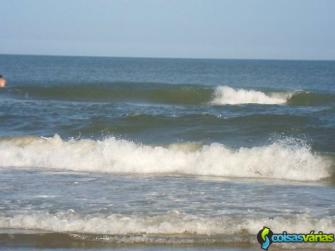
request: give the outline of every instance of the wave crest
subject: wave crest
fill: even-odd
[[[31,99],[66,100],[87,102],[112,102],[117,101],[144,102],[185,105],[202,105],[206,104],[215,105],[261,104],[267,105],[284,104],[302,106],[315,106],[335,104],[335,95],[327,93],[315,93],[303,91],[264,92],[250,89],[239,89],[228,86],[218,86],[214,87],[210,86],[180,84],[176,85],[157,83],[132,83],[112,82],[114,83],[88,84],[62,84],[46,86],[35,85],[17,86],[10,87],[2,92],[26,99]]]
[[[265,225],[271,227],[272,230],[280,232],[284,229],[293,232],[303,232],[313,229],[328,231],[333,231],[335,227],[335,220],[331,217],[325,217],[321,219],[314,218],[308,214],[303,214],[287,216],[265,217],[258,216],[248,217],[242,217],[235,215],[225,215],[213,217],[195,216],[197,215],[182,213],[178,211],[173,211],[160,215],[152,216],[116,214],[104,215],[99,214],[83,216],[74,212],[59,212],[55,214],[45,213],[22,214],[11,216],[0,216],[0,228],[5,229],[23,229],[40,230],[58,232],[84,233],[118,235],[139,234],[174,235],[172,234],[205,235],[211,236],[220,235],[238,235],[249,234],[254,235]]]
[[[220,86],[216,88],[214,95],[214,99],[210,102],[215,105],[225,105],[248,104],[282,104],[286,103],[288,99],[292,96],[292,93],[273,93],[267,94],[263,92],[254,90],[238,89],[234,89],[228,86]]]
[[[101,140],[82,139],[78,140],[73,139],[66,141],[56,135],[50,138],[23,137],[0,140],[0,167],[31,168],[66,169],[76,171],[85,171],[115,173],[133,173],[146,174],[150,173],[165,174],[200,175],[231,177],[266,178],[313,181],[323,179],[331,176],[330,172],[331,162],[326,158],[311,152],[308,146],[301,144],[288,144],[284,142],[276,142],[270,145],[250,148],[231,149],[222,144],[216,143],[208,145],[198,145],[190,143],[174,144],[166,147],[137,144],[131,141],[108,138]]]

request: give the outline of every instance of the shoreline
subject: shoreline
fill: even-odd
[[[120,250],[172,250],[176,251],[181,250],[214,250],[237,251],[261,250],[254,236],[249,236],[249,241],[242,241],[222,242],[218,239],[206,243],[201,241],[206,240],[206,236],[200,236],[196,238],[184,238],[180,236],[152,237],[156,238],[157,242],[143,242],[139,241],[144,235],[137,235],[131,236],[83,234],[46,232],[26,230],[16,233],[9,231],[5,234],[4,229],[0,231],[0,250],[3,248],[16,249],[23,248],[26,250],[37,248],[41,250],[55,249],[60,250],[78,249],[101,250],[107,249]],[[334,243],[322,244],[318,244],[290,245],[288,242],[288,247],[276,244],[271,246],[271,250],[279,250],[283,251],[297,249],[301,249],[309,251],[320,250],[334,250]],[[178,243],[174,242],[168,243],[173,237],[184,241],[184,243]],[[127,242],[127,238],[135,238],[132,242]]]

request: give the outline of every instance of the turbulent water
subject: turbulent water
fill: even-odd
[[[256,235],[263,226],[269,226],[275,232],[303,232],[318,231],[335,233],[335,190],[334,186],[335,152],[335,62],[323,61],[207,60],[17,56],[0,55],[0,72],[8,79],[8,86],[0,91],[0,244],[7,245],[54,247],[96,247],[124,244],[165,244],[258,247]],[[280,248],[334,249],[334,244],[272,244]]]

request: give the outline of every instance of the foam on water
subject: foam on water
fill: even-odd
[[[288,216],[266,217],[262,216],[250,216],[246,217],[226,215],[211,217],[205,217],[182,213],[174,211],[161,215],[152,216],[115,214],[105,215],[100,214],[83,216],[72,211],[67,212],[59,212],[55,214],[46,213],[41,213],[20,214],[13,216],[0,216],[0,228],[5,229],[22,229],[41,230],[59,232],[70,232],[100,234],[120,235],[133,234],[182,234],[205,235],[231,235],[247,233],[250,234],[255,234],[265,225],[269,227],[275,232],[281,232],[284,230],[291,232],[305,232],[313,229],[317,231],[331,232],[335,232],[335,221],[334,217],[324,217],[321,219],[314,218],[307,214],[303,214]]]
[[[263,92],[254,90],[238,89],[234,89],[228,86],[218,86],[214,93],[214,98],[211,102],[211,104],[218,105],[226,105],[249,104],[253,103],[254,104],[282,104],[286,103],[288,99],[292,96],[292,93],[275,93],[267,94]]]
[[[134,173],[143,174],[150,173],[218,176],[231,177],[270,178],[293,180],[314,181],[330,177],[332,162],[328,159],[312,152],[308,146],[303,144],[293,144],[286,141],[280,141],[264,146],[248,148],[231,149],[222,144],[216,143],[208,145],[199,145],[191,143],[175,144],[168,146],[155,146],[138,144],[130,141],[113,138],[107,138],[103,140],[77,139],[63,140],[58,136],[48,138],[22,137],[0,140],[0,167],[59,169],[77,171],[85,171],[115,173]]]

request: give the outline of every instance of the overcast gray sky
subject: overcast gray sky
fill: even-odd
[[[266,58],[289,59],[335,59],[335,0],[329,0],[93,0],[1,0],[0,13],[0,53],[19,54],[85,55],[100,56],[169,57],[206,58]]]

